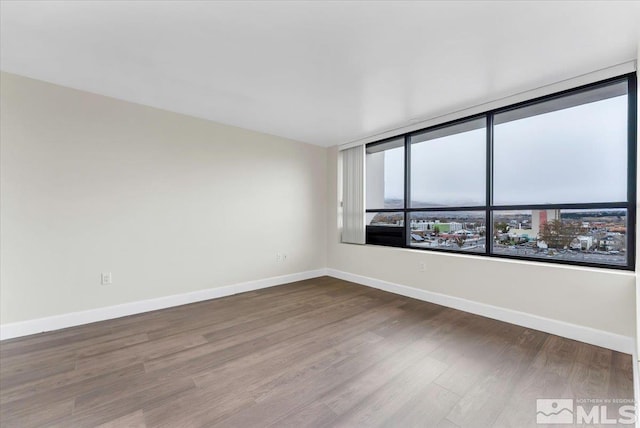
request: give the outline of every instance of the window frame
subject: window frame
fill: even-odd
[[[474,256],[531,261],[536,262],[635,271],[636,203],[637,99],[637,74],[633,72],[524,101],[464,117],[428,127],[397,135],[367,144],[367,147],[383,144],[395,139],[404,138],[404,208],[374,209],[365,208],[367,213],[402,212],[404,216],[403,234],[404,244],[400,248],[447,253],[466,254]],[[497,205],[493,204],[493,186],[494,118],[497,114],[572,95],[620,82],[627,82],[627,198],[625,202],[617,201],[589,203],[568,203]],[[531,257],[518,255],[500,254],[493,253],[493,214],[500,211],[566,209],[608,209],[621,208],[626,210],[626,248],[627,264],[623,265]],[[478,206],[450,206],[419,208],[411,208],[411,170],[411,136],[452,126],[465,122],[482,118],[485,120],[486,138],[485,144],[486,152],[485,158],[486,188],[485,204]],[[410,245],[410,213],[415,212],[446,212],[485,211],[486,240],[484,253],[442,248],[423,248]],[[385,245],[370,243],[366,244],[375,245]]]

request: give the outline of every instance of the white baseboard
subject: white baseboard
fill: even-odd
[[[634,338],[500,307],[456,297],[441,294],[329,268],[302,272],[180,294],[139,301],[25,321],[0,325],[0,340],[3,340],[105,320],[232,295],[326,275],[420,300],[429,302],[502,321],[576,340],[629,354],[635,354],[635,342]]]
[[[245,292],[323,276],[327,273],[324,269],[313,270],[246,282],[220,287],[161,297],[71,313],[0,325],[0,340],[8,339],[100,321],[182,305],[201,301],[223,297]]]
[[[337,278],[412,298],[437,304],[471,313],[541,331],[629,354],[635,354],[635,339],[630,337],[539,316],[456,297],[450,296],[350,273],[329,268],[325,271],[327,275]]]
[[[639,368],[640,362],[638,359],[638,353],[636,348],[632,354],[633,383],[634,389],[634,398],[636,405],[636,414],[638,418],[638,407],[640,404],[640,377]]]

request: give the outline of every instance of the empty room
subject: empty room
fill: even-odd
[[[638,388],[637,201],[638,59],[640,55],[640,1],[0,1],[0,427],[390,427],[453,428],[575,426],[636,426]]]

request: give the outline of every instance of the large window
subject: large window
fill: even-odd
[[[636,77],[632,74],[493,111],[367,145],[366,176],[367,243],[440,251],[450,251],[522,259],[629,269],[634,269],[635,201]]]
[[[486,196],[485,174],[486,162],[486,130],[484,117],[416,134],[410,136],[410,208],[423,208],[449,206],[477,206],[485,204]]]
[[[404,137],[401,137],[368,145],[366,149],[366,205],[367,211],[366,242],[372,244],[403,247],[405,243],[405,233],[404,229],[405,217],[403,211],[396,211],[405,208],[405,156]]]

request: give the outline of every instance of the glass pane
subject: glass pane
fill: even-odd
[[[495,116],[494,137],[494,205],[599,202],[622,202],[627,200],[627,106],[626,81],[608,86],[502,113]]]
[[[484,253],[486,241],[485,236],[486,229],[485,224],[485,213],[481,211],[458,211],[454,212],[410,212],[410,246],[420,248],[433,248]]]
[[[366,213],[366,226],[393,226],[402,227],[404,224],[404,213],[400,212],[385,212],[381,213]]]
[[[367,146],[366,153],[366,209],[375,209],[404,208],[404,139],[400,138],[392,141]]]
[[[485,204],[486,189],[485,185],[486,175],[486,142],[485,119],[481,118],[447,127],[426,132],[411,137],[411,207],[418,208],[441,206],[476,206]]]
[[[559,260],[597,264],[627,265],[627,246],[627,209],[567,210],[547,210],[496,211],[493,215],[494,234],[493,241],[493,253],[500,255],[512,255],[544,259]]]

